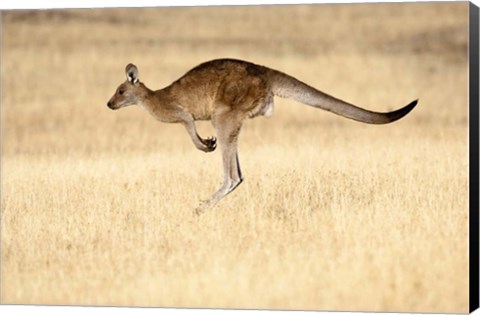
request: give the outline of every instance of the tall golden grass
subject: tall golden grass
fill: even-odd
[[[3,12],[1,77],[2,81],[1,303],[148,306],[441,312],[464,312],[468,311],[467,82],[467,53],[468,3],[330,5],[34,11]],[[238,189],[200,217],[192,213],[200,199],[208,197],[222,182],[220,150],[206,154],[195,149],[182,126],[160,124],[135,106],[112,113],[105,104],[124,77],[124,66],[131,61],[138,65],[141,79],[150,88],[164,87],[201,61],[224,57],[245,59],[284,71],[328,93],[372,110],[391,111],[419,97],[420,103],[410,115],[394,124],[383,126],[364,125],[287,100],[277,100],[273,119],[257,118],[246,123],[240,136],[240,162],[246,180]],[[199,122],[199,132],[204,136],[214,135],[209,123]]]

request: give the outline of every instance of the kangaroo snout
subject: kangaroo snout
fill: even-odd
[[[111,101],[110,100],[107,104],[108,107],[113,110],[117,109],[117,107],[116,109]]]

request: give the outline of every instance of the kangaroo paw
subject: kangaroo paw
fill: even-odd
[[[209,137],[211,138],[203,139],[201,140],[205,147],[203,150],[205,152],[211,152],[215,150],[217,145],[217,139],[214,137]]]

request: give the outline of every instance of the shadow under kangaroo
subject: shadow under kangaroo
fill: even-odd
[[[417,104],[418,99],[395,111],[383,113],[366,110],[324,93],[282,72],[241,60],[227,59],[217,59],[200,64],[167,87],[157,90],[150,90],[139,80],[137,67],[130,63],[126,67],[127,80],[119,86],[107,104],[109,108],[115,110],[130,105],[136,104],[146,110],[159,121],[169,123],[180,123],[184,125],[194,144],[198,149],[208,153],[216,149],[217,141],[215,137],[203,138],[196,132],[195,120],[211,120],[216,132],[221,149],[224,173],[224,184],[207,200],[202,202],[196,210],[200,214],[205,208],[215,205],[218,201],[236,188],[243,180],[238,158],[237,148],[238,138],[244,120],[262,115],[268,117],[273,114],[274,96],[293,99],[299,102],[351,119],[370,124],[386,124],[398,120],[410,112]]]

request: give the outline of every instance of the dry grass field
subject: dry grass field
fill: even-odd
[[[126,305],[137,306],[446,312],[468,311],[468,220],[467,55],[468,3],[444,3],[131,9],[2,12],[1,93],[2,144],[1,169],[1,303],[22,304]],[[113,112],[105,104],[124,78],[124,66],[133,61],[139,68],[140,78],[149,88],[162,88],[202,61],[224,57],[244,59],[284,71],[326,92],[372,110],[391,111],[419,97],[420,103],[410,115],[391,125],[377,126],[362,124],[287,100],[277,99],[273,118],[249,120],[243,127],[239,142],[240,162],[246,181],[235,191],[201,216],[194,215],[194,207],[222,184],[222,170],[220,150],[207,154],[195,149],[182,125],[161,124],[136,106]],[[214,135],[210,122],[199,122],[199,133],[205,137]]]

